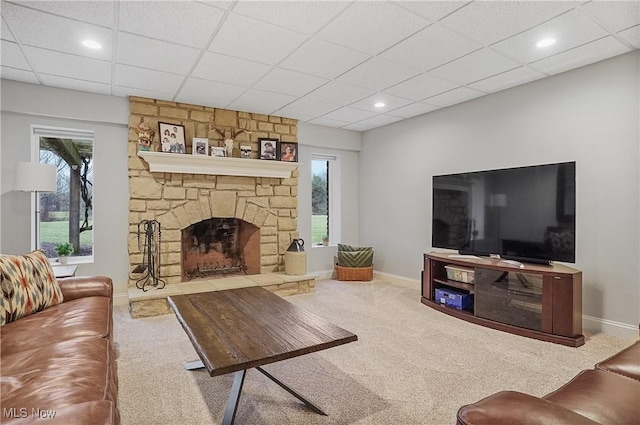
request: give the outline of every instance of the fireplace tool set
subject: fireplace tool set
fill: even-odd
[[[160,257],[161,235],[161,228],[160,223],[156,220],[142,220],[138,225],[138,229],[137,233],[138,239],[138,248],[141,249],[140,235],[141,237],[141,227],[144,227],[144,246],[142,250],[143,254],[143,263],[134,268],[133,273],[142,273],[146,271],[145,275],[136,281],[136,287],[146,292],[146,287],[149,286],[161,289],[165,287],[166,282],[160,278]]]

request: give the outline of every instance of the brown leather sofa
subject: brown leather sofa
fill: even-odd
[[[457,424],[462,425],[499,425],[504,424],[515,425],[588,424],[627,425],[640,424],[640,340],[638,342],[596,365],[594,369],[582,371],[569,382],[557,390],[541,398],[513,391],[502,391],[469,405],[460,408],[457,414]]]
[[[104,277],[73,277],[58,280],[65,300],[61,303],[4,325],[0,327],[0,375],[2,410],[0,420],[1,424],[15,424],[26,425],[32,423],[78,425],[119,424],[120,420],[117,408],[117,369],[113,341],[113,287],[111,279]]]

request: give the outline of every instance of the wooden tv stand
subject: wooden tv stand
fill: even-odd
[[[474,258],[453,253],[432,252],[424,255],[424,270],[422,278],[422,303],[446,314],[477,324],[523,336],[573,347],[582,346],[585,341],[582,331],[582,272],[560,264],[548,265],[523,264],[523,268],[492,258]],[[436,289],[451,291],[473,296],[473,301],[469,309],[461,310],[441,304],[435,296]],[[445,266],[461,267],[475,272],[475,278],[471,284],[448,279]]]

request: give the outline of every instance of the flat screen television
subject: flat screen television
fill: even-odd
[[[575,162],[558,163],[433,176],[432,247],[458,250],[461,254],[486,255],[499,255],[503,258],[526,262],[548,263],[552,261],[575,262],[575,223],[576,207]]]

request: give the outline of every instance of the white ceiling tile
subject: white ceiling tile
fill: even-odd
[[[301,98],[278,110],[275,114],[279,116],[297,116],[294,114],[302,114],[315,117],[320,116],[340,108],[340,106],[338,105],[313,100],[305,98]]]
[[[245,91],[245,87],[195,78],[190,78],[184,85],[176,97],[177,101],[183,102],[196,103],[221,107],[225,106],[237,98]]]
[[[112,54],[112,33],[109,29],[64,18],[7,3],[2,3],[2,15],[10,27],[15,37],[20,40],[22,44],[31,46],[100,59],[111,60]],[[97,41],[102,45],[102,49],[96,50],[86,48],[80,43],[86,39],[91,39]]]
[[[125,65],[117,64],[115,69],[114,84],[119,86],[140,88],[141,89],[166,93],[176,93],[178,89],[184,80],[184,77],[179,75]]]
[[[387,61],[377,58],[373,58],[337,78],[337,80],[354,85],[379,91],[417,75],[419,72],[415,70]]]
[[[6,66],[18,69],[31,70],[31,68],[28,63],[24,55],[20,49],[17,43],[2,40],[1,45],[0,53],[1,55],[0,62],[2,66]]]
[[[546,75],[528,67],[523,66],[479,81],[468,86],[470,87],[485,92],[490,93],[495,92],[526,83],[545,77]]]
[[[300,33],[232,13],[226,19],[222,27],[208,49],[215,52],[268,64],[274,65],[280,62],[300,45],[307,38]]]
[[[199,3],[184,1],[119,1],[119,29],[124,31],[198,48],[204,48],[225,11]]]
[[[280,68],[275,68],[260,80],[254,87],[260,89],[296,96],[302,96],[324,84],[328,81],[326,79]]]
[[[640,24],[640,2],[636,1],[608,1],[592,1],[584,5],[583,8],[590,15],[594,17],[599,21],[615,32],[621,31]]]
[[[325,126],[330,127],[341,127],[347,125],[349,125],[349,122],[334,120],[322,117],[318,117],[308,121],[308,123],[312,124]]]
[[[363,125],[368,126],[366,125],[371,125],[374,127],[378,127],[402,120],[402,118],[400,117],[381,114],[358,122],[357,124]]]
[[[485,93],[469,88],[465,87],[459,87],[459,88],[434,96],[424,100],[424,103],[430,104],[442,107],[453,105],[457,103],[461,103],[484,95]]]
[[[296,97],[288,95],[274,93],[256,89],[250,89],[243,94],[240,98],[236,99],[233,103],[229,105],[229,109],[266,114],[270,114],[297,99]]]
[[[0,37],[2,40],[15,41],[15,39],[6,23],[4,19],[4,17],[3,16],[0,22]]]
[[[334,1],[239,1],[233,9],[234,13],[236,13],[267,22],[306,34],[313,34],[329,22],[348,6],[348,2]]]
[[[111,85],[107,84],[80,80],[75,78],[71,78],[49,75],[40,73],[40,77],[44,84],[48,86],[64,88],[73,90],[111,95]]]
[[[90,1],[30,1],[20,1],[18,4],[24,5],[30,8],[39,10],[60,16],[103,26],[112,26],[114,23],[114,5],[117,4],[113,1],[98,1],[94,0]]]
[[[457,87],[459,85],[427,74],[420,74],[420,75],[384,90],[385,93],[389,93],[401,97],[418,101],[452,89]]]
[[[417,102],[406,106],[390,111],[385,114],[395,116],[403,118],[408,118],[424,114],[435,110],[440,109],[440,107]]]
[[[467,84],[519,67],[518,63],[488,48],[484,48],[442,66],[429,71],[429,74],[456,82],[462,84]]]
[[[111,83],[111,64],[110,62],[42,49],[31,47],[24,47],[24,51],[28,59],[36,72],[62,76],[63,77],[75,78],[87,81],[92,81],[102,83]]]
[[[440,21],[444,25],[483,43],[489,45],[519,33],[557,16],[579,5],[579,2],[563,1],[477,1],[471,3]]]
[[[306,96],[308,98],[346,106],[351,103],[358,101],[376,92],[375,91],[336,81],[330,81],[330,82],[318,88]]]
[[[407,99],[380,92],[370,96],[358,102],[349,105],[348,107],[366,110],[376,113],[385,113],[388,111],[413,103],[412,101]],[[380,108],[373,106],[380,101],[386,105]]]
[[[541,60],[533,63],[530,66],[548,74],[555,74],[596,62],[610,57],[628,52],[630,49],[612,36],[610,36],[579,47]]]
[[[316,118],[315,115],[306,114],[299,112],[289,112],[288,115],[283,113],[279,111],[274,111],[271,115],[279,116],[285,118],[295,119],[299,122],[307,122],[315,118]]]
[[[326,78],[334,78],[363,62],[371,56],[342,46],[316,39],[311,38],[296,50],[279,65],[280,67],[319,76]],[[326,59],[331,57],[331,61]]]
[[[433,22],[437,22],[438,21],[455,11],[463,7],[470,2],[466,1],[399,1],[395,3],[418,14],[423,17]]]
[[[236,3],[236,1],[216,0],[197,0],[197,2],[204,4],[208,6],[219,8],[225,10],[229,9],[232,5]]]
[[[377,54],[414,33],[429,24],[428,21],[402,8],[390,3],[375,1],[353,2],[348,9],[317,33],[316,37],[371,54]]]
[[[522,33],[492,46],[496,50],[524,63],[530,63],[535,61],[578,46],[608,35],[604,29],[582,13],[578,11],[571,11],[557,18],[551,20],[537,27]],[[543,38],[556,38],[556,44],[543,48],[536,47],[536,43]]]
[[[254,84],[272,68],[271,66],[210,52],[205,52],[192,74],[195,77],[226,83],[245,86],[250,86]]]
[[[619,32],[618,35],[633,45],[635,48],[640,49],[640,24],[633,27]]]
[[[354,123],[356,124],[352,124],[341,127],[341,128],[346,130],[362,132],[365,131],[372,129],[376,127],[374,124],[368,124]]]
[[[174,44],[142,36],[119,32],[118,35],[118,48],[116,58],[117,63],[159,70],[172,73],[187,75],[193,65],[199,54],[200,50],[193,48]]]
[[[124,97],[133,96],[145,97],[153,99],[172,101],[173,99],[173,93],[169,93],[160,91],[147,90],[138,88],[124,87],[114,85],[112,90],[114,96],[120,96]]]
[[[359,109],[352,108],[344,107],[329,113],[323,116],[324,118],[341,121],[352,122],[359,121],[376,115],[376,113]]]
[[[35,84],[40,84],[34,73],[29,71],[2,66],[0,69],[0,78],[5,79],[13,80]]]
[[[482,47],[479,43],[437,24],[434,24],[405,40],[381,54],[380,57],[414,68],[424,71],[431,69],[468,54]]]

